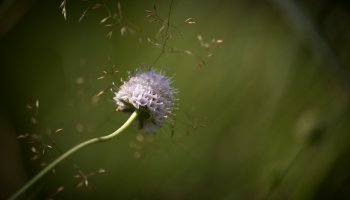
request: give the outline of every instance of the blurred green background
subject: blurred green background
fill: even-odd
[[[58,167],[27,192],[24,199],[265,199],[350,199],[350,173],[349,98],[350,94],[348,77],[350,61],[350,3],[344,0],[300,1],[259,1],[248,0],[222,1],[174,0],[170,22],[174,26],[182,24],[167,42],[168,47],[185,49],[196,53],[205,59],[205,66],[198,66],[198,57],[179,52],[165,52],[153,68],[166,70],[169,76],[174,75],[174,85],[179,91],[179,102],[174,128],[167,126],[154,135],[144,135],[135,128],[131,128],[111,142],[96,145],[80,151]],[[1,165],[0,174],[0,198],[6,198],[50,161],[76,144],[90,138],[107,134],[119,127],[128,117],[115,111],[116,107],[112,100],[113,94],[107,89],[105,93],[96,97],[99,92],[127,77],[127,72],[143,66],[150,66],[162,50],[148,43],[144,33],[155,37],[160,27],[157,23],[149,23],[145,10],[156,6],[159,16],[167,20],[170,1],[120,1],[125,23],[132,23],[144,32],[120,36],[121,25],[116,25],[111,38],[106,37],[111,28],[99,23],[107,15],[106,8],[90,9],[82,21],[77,21],[86,8],[97,3],[105,3],[114,13],[117,9],[117,1],[66,1],[67,20],[62,16],[60,6],[63,1],[17,0],[3,2],[0,11],[0,87],[1,91],[0,146]],[[209,53],[202,47],[196,37],[200,34],[206,42],[213,38],[223,40],[219,47],[211,47]],[[190,16],[195,24],[183,24]],[[119,72],[105,75],[102,70]],[[28,133],[30,137],[15,139]],[[38,98],[39,108],[34,108]],[[52,146],[46,147],[44,153],[43,144]]]

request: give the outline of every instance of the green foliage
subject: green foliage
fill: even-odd
[[[155,1],[156,9],[152,9],[154,2],[140,1],[121,1],[119,7],[116,1],[107,1],[98,8],[91,2],[65,1],[66,21],[61,13],[60,2],[38,1],[0,40],[0,81],[2,97],[1,102],[4,117],[12,123],[17,135],[29,133],[43,136],[41,142],[52,146],[49,136],[54,139],[56,147],[32,161],[33,151],[25,138],[18,140],[23,154],[25,172],[30,178],[45,164],[79,142],[115,130],[127,117],[116,111],[109,88],[120,85],[119,80],[139,66],[162,68],[176,74],[173,85],[179,89],[179,104],[174,127],[165,127],[157,135],[143,135],[136,129],[129,130],[116,141],[86,150],[74,156],[51,175],[40,182],[31,194],[37,198],[65,199],[70,198],[99,199],[265,199],[267,195],[271,199],[339,199],[349,196],[346,185],[350,175],[344,168],[350,164],[345,158],[349,156],[350,137],[349,133],[348,91],[332,71],[333,67],[314,51],[314,47],[309,40],[273,1],[196,1],[173,1],[170,22],[171,26],[167,26],[169,2]],[[313,1],[300,2],[301,10],[313,23],[343,66],[350,66],[349,54],[349,6],[343,2],[321,1],[316,8]],[[36,124],[32,123],[33,110],[25,109],[29,98],[40,100]],[[347,77],[348,67],[341,72]],[[105,173],[96,173],[100,168]],[[41,150],[40,144],[34,149]]]

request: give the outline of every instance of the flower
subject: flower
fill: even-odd
[[[161,128],[164,122],[171,116],[174,105],[174,95],[177,91],[171,87],[171,79],[164,76],[161,72],[157,72],[153,70],[150,70],[145,72],[137,71],[133,77],[129,76],[129,80],[123,83],[123,84],[115,94],[114,100],[115,100],[118,107],[117,110],[129,113],[139,110],[139,117],[137,121],[140,128],[147,132],[154,132]]]

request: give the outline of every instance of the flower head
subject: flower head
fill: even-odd
[[[117,110],[125,112],[132,112],[138,109],[139,113],[139,117],[137,122],[142,129],[147,132],[154,132],[159,129],[170,115],[174,105],[174,96],[175,90],[171,86],[171,80],[162,74],[153,70],[150,70],[145,72],[137,71],[133,77],[129,77],[129,80],[124,83],[115,94],[114,100],[115,100],[118,107]]]

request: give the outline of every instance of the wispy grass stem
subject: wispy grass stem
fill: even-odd
[[[134,120],[138,118],[138,113],[136,110],[123,125],[118,129],[114,132],[108,135],[100,137],[93,138],[77,145],[72,148],[52,162],[31,179],[9,198],[9,200],[14,200],[21,196],[23,193],[39,180],[46,174],[50,171],[57,165],[74,153],[92,144],[109,141],[130,126]]]

